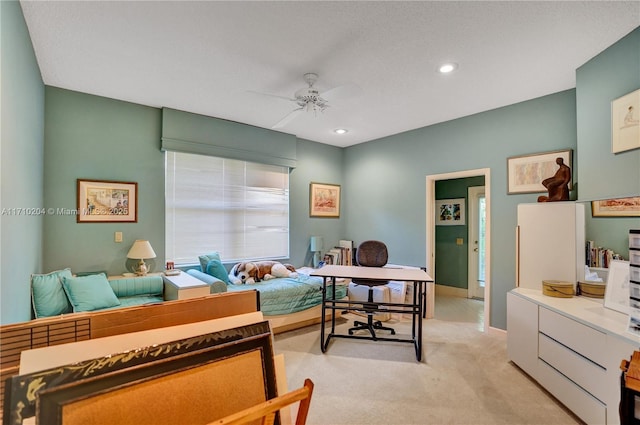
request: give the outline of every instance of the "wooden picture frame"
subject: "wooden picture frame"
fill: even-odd
[[[170,403],[157,403],[169,391],[172,395],[172,403],[183,403],[189,415],[200,414],[191,410],[215,405],[216,418],[211,418],[208,410],[200,412],[206,420],[194,420],[195,416],[184,416],[170,423],[207,423],[223,416],[277,396],[275,369],[270,327],[268,321],[261,322],[147,347],[41,371],[12,377],[5,396],[4,424],[21,425],[23,419],[37,415],[38,423],[51,423],[61,425],[100,423],[111,408],[105,404],[105,396],[119,398],[118,404],[129,418],[133,409],[122,407],[138,398],[142,404],[139,408],[146,420],[135,422],[115,420],[113,415],[108,418],[115,423],[163,423],[165,417],[177,418],[165,410],[156,420],[149,417],[150,411],[156,412],[158,404],[170,405]],[[203,377],[213,381],[213,389],[205,382],[199,382]],[[183,388],[177,389],[178,381],[185,383]],[[147,398],[154,393],[155,403]],[[227,394],[235,394],[230,401]],[[204,396],[208,402],[201,403]],[[155,406],[151,410],[144,406]]]
[[[90,223],[137,222],[137,198],[138,196],[137,183],[131,182],[110,181],[77,179],[77,223]]]
[[[436,216],[436,225],[446,225],[450,226],[455,225],[466,225],[465,215],[465,198],[459,198],[457,199],[448,199],[436,200],[435,206]]]
[[[630,313],[630,299],[632,295],[629,281],[630,269],[630,262],[621,260],[612,260],[609,267],[607,282],[605,289],[604,303],[604,307],[626,314]]]
[[[593,201],[591,203],[593,217],[640,217],[640,197],[627,197],[625,198],[618,198]]]
[[[640,148],[640,88],[621,97],[616,99],[611,102],[611,149],[612,153],[618,153],[634,149]]]
[[[558,168],[555,160],[559,157],[563,159],[564,164],[570,168],[573,174],[572,159],[573,149],[560,150],[512,157],[507,158],[507,172],[508,194],[531,193],[536,193],[547,192],[547,189],[543,186],[542,181],[547,178],[554,176]],[[570,190],[573,188],[573,176],[568,186]]]
[[[311,182],[310,185],[310,217],[340,218],[340,199],[341,185],[318,183]]]

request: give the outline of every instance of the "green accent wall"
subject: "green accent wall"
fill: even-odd
[[[466,289],[468,288],[468,284],[469,212],[468,188],[475,186],[484,186],[485,182],[484,176],[475,177],[435,181],[435,200],[465,198],[465,225],[445,226],[436,226],[435,237],[435,272],[434,277],[436,284]],[[457,245],[456,241],[460,237],[463,241],[463,245]]]
[[[20,5],[17,1],[0,1],[1,124],[0,165],[1,172],[0,208],[3,212],[0,216],[0,324],[29,320],[31,316],[31,308],[29,282],[30,274],[41,271],[43,218],[41,211],[43,204],[44,87]]]

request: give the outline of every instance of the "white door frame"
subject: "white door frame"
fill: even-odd
[[[484,288],[481,290],[477,279],[479,263],[479,255],[476,254],[478,247],[475,240],[475,235],[480,233],[479,224],[479,213],[478,202],[480,197],[485,195],[485,186],[473,186],[468,188],[467,204],[469,213],[468,216],[468,266],[468,298],[478,297],[484,299]]]
[[[430,276],[435,276],[435,182],[441,180],[445,180],[480,176],[484,176],[485,182],[486,218],[485,275],[484,328],[484,332],[488,332],[490,323],[491,279],[491,263],[490,258],[491,224],[490,169],[488,168],[462,171],[426,176],[426,257],[427,271]],[[433,317],[433,313],[435,306],[435,287],[427,292],[427,311],[428,317]]]

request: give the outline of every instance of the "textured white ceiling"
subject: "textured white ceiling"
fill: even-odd
[[[305,113],[280,130],[298,137],[337,146],[347,146],[523,101],[575,87],[575,69],[640,25],[640,1],[493,1],[437,2],[369,1],[150,1],[128,2],[98,1],[25,1],[21,3],[45,84],[156,107],[167,107],[270,128],[296,107],[285,99],[261,95],[254,92],[290,97],[305,84],[301,76],[308,71],[320,74],[316,86],[322,91],[346,84],[356,84],[361,90],[359,94],[331,99],[330,106],[323,114]],[[460,66],[455,73],[445,76],[435,73],[438,63],[455,60]],[[340,126],[349,129],[349,133],[339,136],[332,131]]]

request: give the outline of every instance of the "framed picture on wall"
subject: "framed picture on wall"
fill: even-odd
[[[612,153],[617,153],[634,149],[640,148],[640,89],[612,101],[611,107],[612,145]]]
[[[340,214],[340,193],[341,189],[340,185],[317,183],[310,183],[310,217],[320,217],[339,218]]]
[[[77,223],[137,222],[137,183],[133,182],[105,181],[77,179]]]
[[[508,194],[548,192],[542,183],[544,179],[554,176],[558,169],[557,158],[562,158],[564,164],[568,166],[573,173],[572,162],[572,149],[568,149],[511,157],[507,158],[508,184]],[[569,182],[569,189],[572,189],[572,178]]]
[[[460,198],[458,199],[448,199],[436,200],[436,225],[465,225],[465,198]]]
[[[640,217],[640,197],[628,197],[626,198],[621,198],[611,199],[592,201],[592,217]]]

